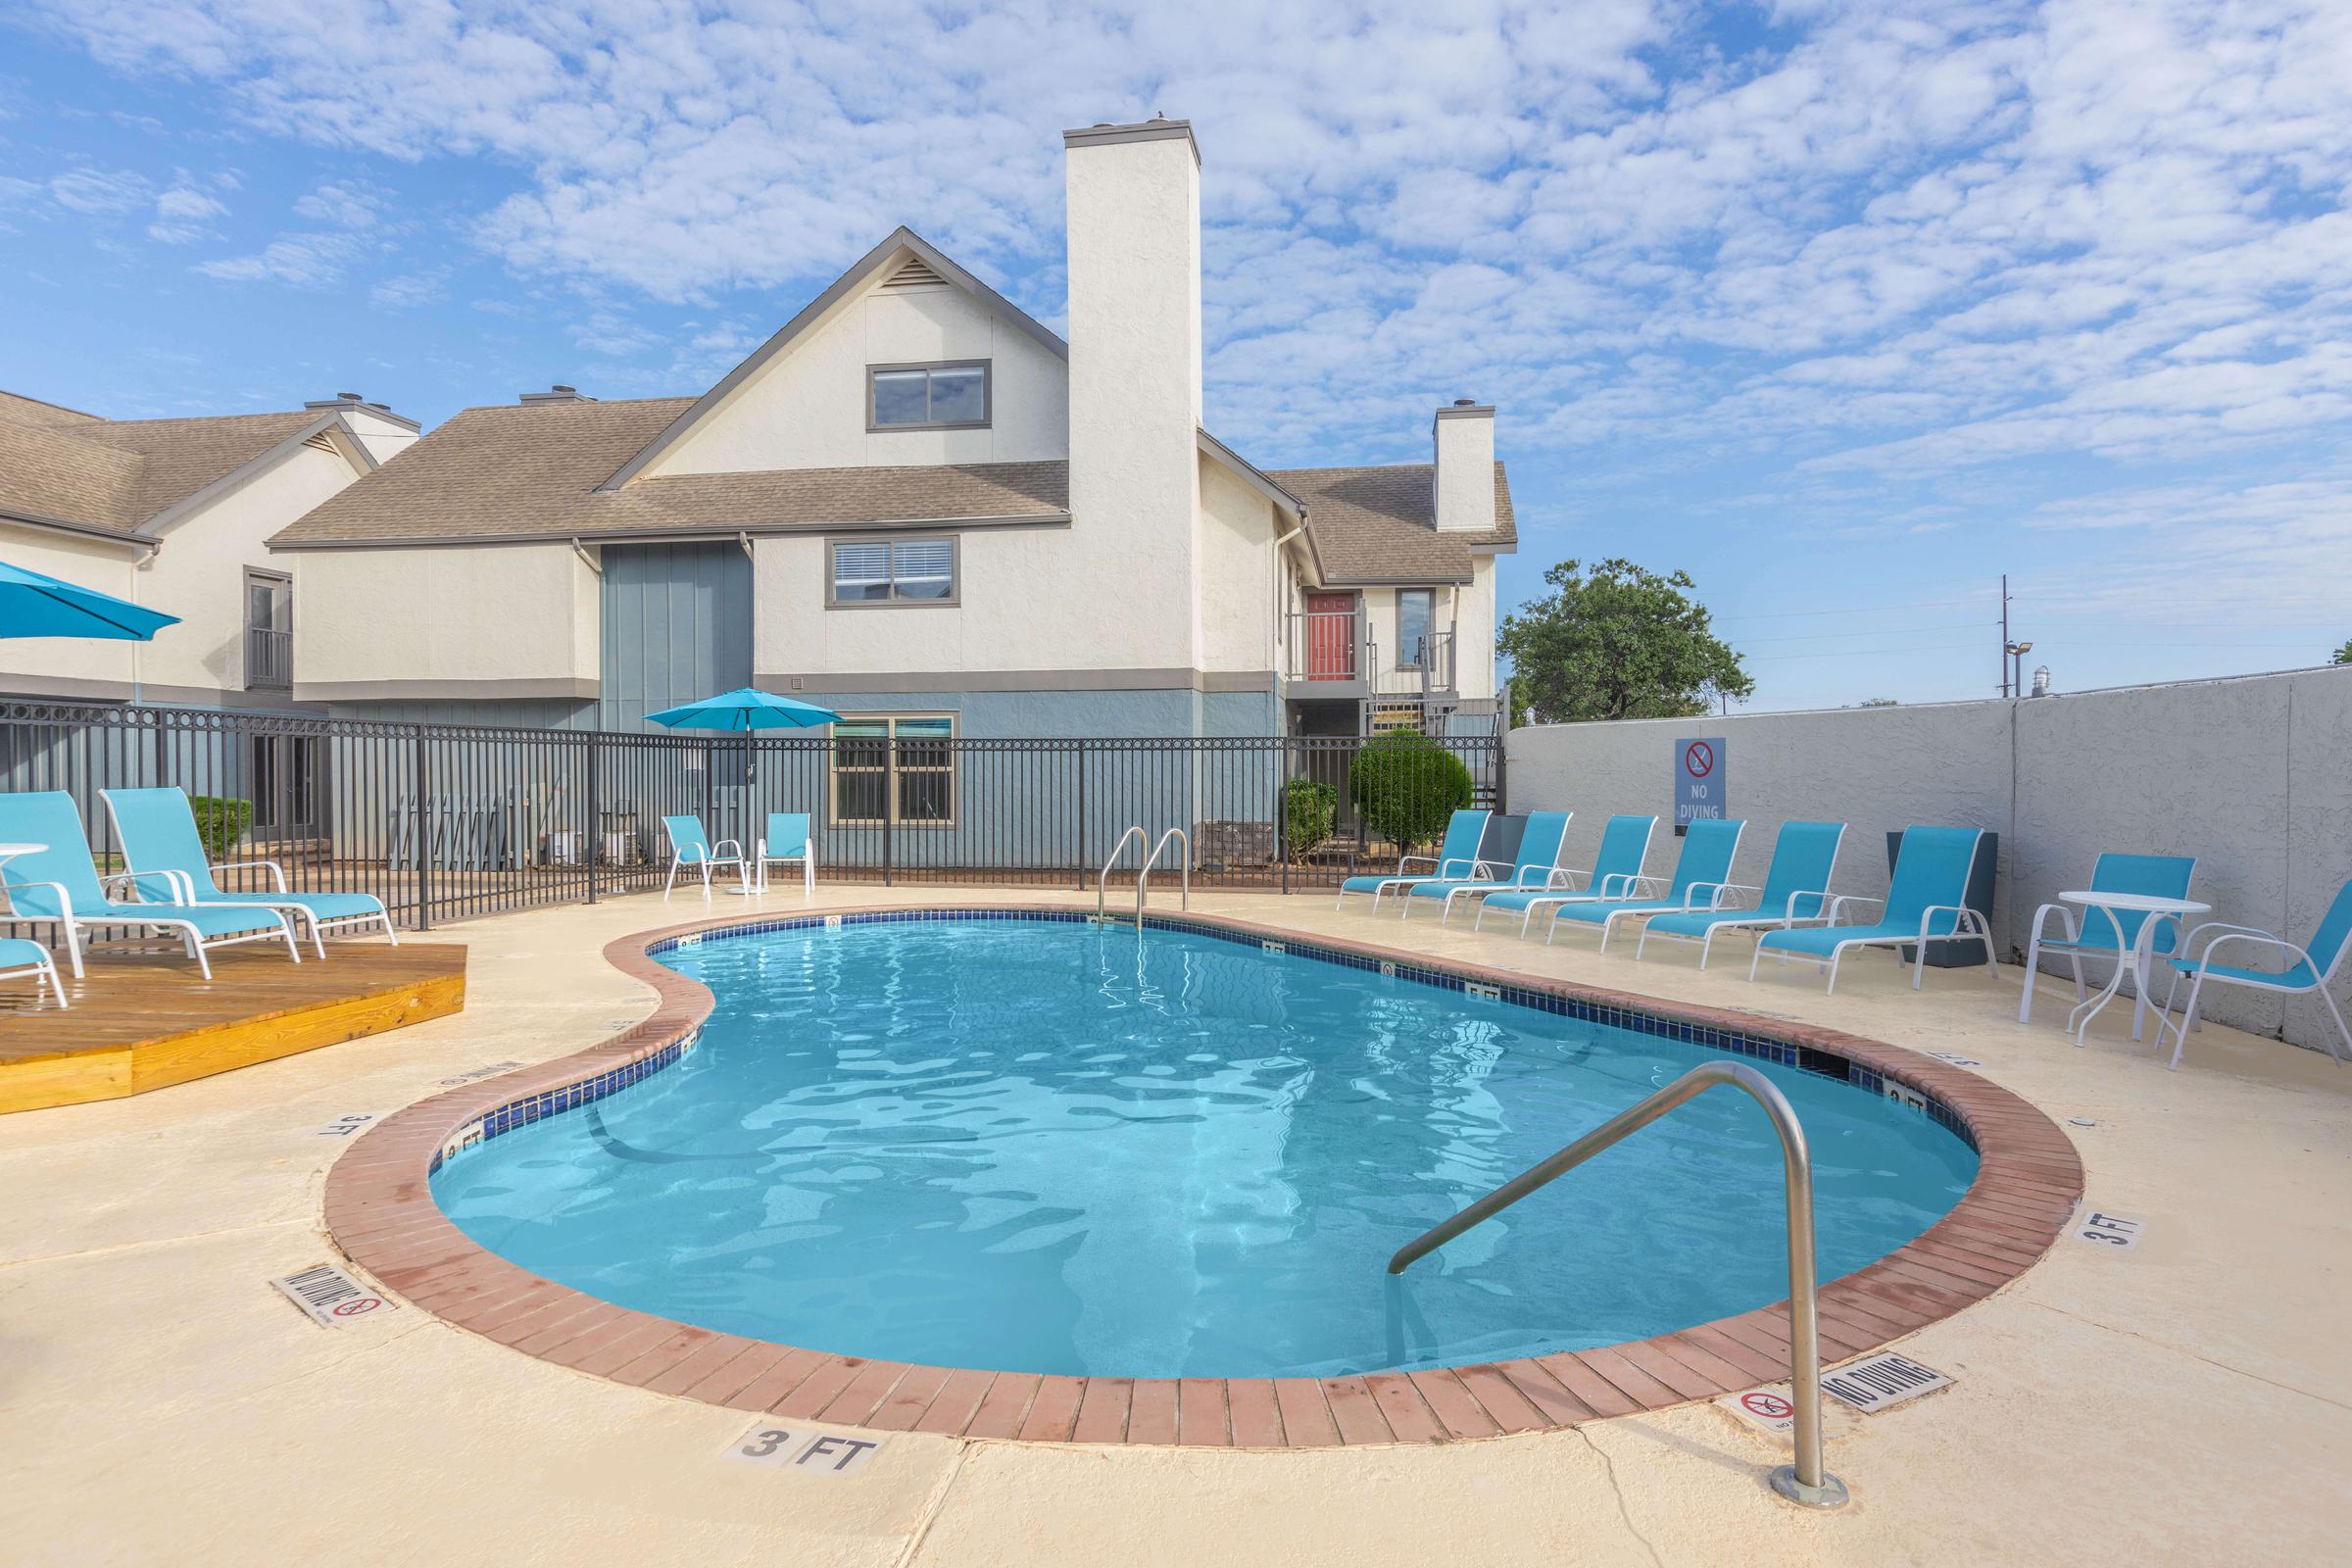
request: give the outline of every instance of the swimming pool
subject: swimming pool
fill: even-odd
[[[692,1324],[865,1357],[1012,1371],[1143,1377],[1311,1375],[1463,1364],[1634,1340],[1772,1302],[1787,1291],[1777,1151],[1762,1113],[1739,1096],[1706,1096],[1399,1279],[1382,1271],[1391,1250],[1477,1195],[1721,1049],[1527,1006],[1195,930],[1095,926],[1070,918],[930,915],[715,936],[658,955],[716,997],[697,1048],[629,1088],[492,1138],[442,1163],[433,1197],[468,1237],[528,1269],[605,1299]],[[1857,1269],[1917,1236],[1959,1200],[1976,1171],[1975,1152],[1936,1120],[1838,1078],[1767,1063],[1802,1118],[1814,1152],[1823,1278]]]

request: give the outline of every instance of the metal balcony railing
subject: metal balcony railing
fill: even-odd
[[[1375,684],[1376,695],[1411,695],[1426,696],[1449,693],[1456,689],[1455,650],[1457,637],[1450,627],[1445,630],[1433,630],[1416,639],[1413,646],[1401,651],[1396,668],[1379,670]]]
[[[288,690],[291,685],[291,631],[249,627],[246,632],[246,689]]]
[[[1352,611],[1333,612],[1292,612],[1286,617],[1287,669],[1293,681],[1341,683],[1360,681],[1371,664],[1361,617]]]

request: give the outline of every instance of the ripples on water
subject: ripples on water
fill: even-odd
[[[435,1178],[438,1201],[473,1239],[528,1268],[616,1302],[716,1329],[877,1358],[1062,1374],[1264,1376],[1451,1364],[1619,1342],[1747,1309],[1787,1295],[1779,1153],[1767,1120],[1744,1096],[1707,1095],[1394,1280],[1383,1269],[1396,1247],[1709,1054],[1691,1047],[1188,934],[1041,922],[850,924],[708,942],[664,956],[718,998],[701,1045],[677,1065],[616,1096],[488,1142]],[[1913,1238],[1955,1202],[1975,1173],[1974,1152],[1925,1117],[1816,1074],[1766,1066],[1796,1106],[1814,1152],[1823,1279],[1852,1271]]]

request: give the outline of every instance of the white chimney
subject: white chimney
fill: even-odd
[[[1156,119],[1134,124],[1104,124],[1065,131],[1069,371],[1069,503],[1076,530],[1095,535],[1090,545],[1122,551],[1131,582],[1166,584],[1174,604],[1185,604],[1195,577],[1202,360],[1200,159],[1189,122]],[[1156,616],[1132,627],[1137,664],[1193,666],[1197,662],[1198,628],[1190,614],[1162,625]]]
[[[1463,398],[1437,412],[1434,421],[1434,518],[1439,531],[1490,531],[1495,527],[1494,408]]]

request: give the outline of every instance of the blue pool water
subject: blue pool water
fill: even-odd
[[[1692,1046],[1196,934],[1057,922],[962,919],[815,927],[707,941],[663,956],[717,997],[700,1046],[640,1085],[492,1140],[447,1163],[433,1184],[440,1205],[475,1241],[532,1270],[624,1305],[733,1333],[875,1358],[1060,1374],[1264,1376],[1454,1364],[1622,1342],[1727,1315],[1787,1295],[1778,1146],[1760,1109],[1738,1093],[1712,1092],[1395,1279],[1383,1267],[1396,1246],[1710,1054]],[[1818,1073],[1765,1065],[1799,1112],[1815,1157],[1822,1278],[1851,1272],[1916,1236],[1955,1202],[1975,1174],[1974,1152],[1928,1117]]]

